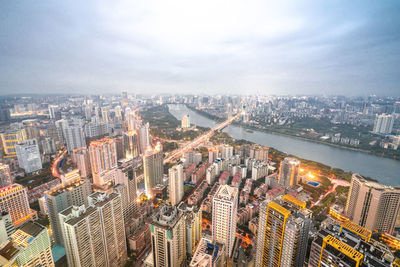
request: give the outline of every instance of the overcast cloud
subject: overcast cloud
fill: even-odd
[[[287,94],[400,95],[400,1],[296,1],[218,0],[102,1],[51,1],[47,0],[27,1],[3,0],[0,5],[0,94],[30,93],[118,93],[125,90],[131,93],[194,93]]]

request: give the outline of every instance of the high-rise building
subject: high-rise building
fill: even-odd
[[[122,92],[122,104],[121,102],[122,106],[126,107],[124,106],[128,106],[128,97],[127,92]]]
[[[219,147],[219,152],[220,150],[221,156],[222,158],[227,159],[233,157],[233,147],[229,145],[223,145]]]
[[[126,158],[125,153],[125,144],[124,135],[120,134],[122,135],[116,135],[114,138],[116,143],[117,157],[118,160]]]
[[[108,110],[107,108],[102,108],[102,119],[103,123],[107,124],[109,123],[109,119]]]
[[[55,142],[56,146],[56,148],[59,148],[60,146],[60,142],[58,130],[55,124],[56,123],[51,123],[46,126],[45,133],[46,138],[50,138],[51,139]]]
[[[86,105],[84,109],[85,114],[85,118],[88,122],[91,118],[92,116],[92,105]]]
[[[214,243],[211,236],[205,235],[201,239],[198,245],[190,263],[189,267],[215,267],[226,266],[226,258],[225,245],[218,243]]]
[[[1,163],[0,164],[0,188],[3,188],[9,186],[13,183],[13,181],[10,170],[9,165]]]
[[[253,158],[260,161],[264,161],[268,160],[268,158],[269,148],[267,147],[258,146],[251,148],[249,152],[250,152],[250,158]]]
[[[115,186],[114,191],[121,194],[122,203],[123,207],[124,219],[126,221],[133,217],[134,214],[138,209],[136,201],[137,188],[136,179],[136,173],[132,165],[132,161],[127,161],[118,166],[116,178],[114,181]]]
[[[184,115],[181,121],[181,128],[184,129],[190,128],[190,121],[189,114],[185,115]]]
[[[139,140],[137,133],[135,130],[132,130],[125,133],[124,134],[124,153],[125,157],[129,159],[138,157],[140,153],[140,149]]]
[[[117,120],[117,121],[121,122],[122,120],[122,110],[121,105],[120,107],[119,105],[114,108],[115,117]]]
[[[82,179],[78,178],[72,179],[66,184],[62,184],[45,193],[45,197],[47,205],[52,232],[53,237],[56,243],[61,245],[65,244],[62,236],[61,225],[58,214],[63,210],[73,205],[78,206],[83,205],[88,206],[87,196],[91,193],[90,181]]]
[[[178,164],[169,169],[169,197],[171,205],[177,205],[182,199],[184,194],[184,190],[183,183],[184,182],[183,175],[183,166],[182,164]]]
[[[18,130],[11,130],[1,134],[2,143],[6,159],[8,157],[14,158],[17,156],[16,153],[15,146],[19,143],[27,139],[27,134],[25,129],[22,129]]]
[[[60,220],[62,223],[62,230],[65,242],[65,246],[68,264],[68,266],[74,267],[79,266],[103,266],[107,267],[116,266],[123,266],[127,259],[127,250],[122,207],[120,195],[115,193],[107,194],[98,192],[94,192],[88,197],[89,205],[86,209],[84,206],[73,206],[66,209],[59,214]]]
[[[163,206],[154,216],[151,225],[152,253],[154,266],[161,267],[175,266],[178,267],[184,266],[186,257],[185,240],[185,222],[182,211],[178,210],[176,206]]]
[[[308,261],[308,266],[313,267],[344,266],[342,267],[365,266],[383,267],[398,266],[393,263],[394,258],[390,250],[384,245],[370,238],[372,234],[372,232],[358,225],[354,224],[350,225],[347,221],[346,225],[328,225],[322,228],[316,234],[311,245],[310,255]]]
[[[298,174],[300,165],[300,161],[294,158],[286,157],[281,163],[279,173],[279,183],[285,187],[292,186],[296,185],[298,181]]]
[[[141,153],[145,153],[145,152],[150,145],[149,127],[149,123],[147,123],[143,125],[139,128],[139,138]]]
[[[51,267],[55,266],[54,263],[51,248],[51,244],[47,228],[37,223],[32,222],[28,222],[11,235],[10,240],[0,251],[0,266],[18,266],[27,267],[36,266]]]
[[[10,109],[8,108],[0,107],[0,122],[9,122],[11,118],[10,113]]]
[[[92,138],[105,135],[110,133],[111,130],[108,124],[109,123],[101,122],[90,122],[86,124],[85,124],[84,128],[85,136],[89,138]]]
[[[136,119],[135,112],[133,111],[129,108],[128,107],[125,111],[125,122],[127,131],[134,131],[138,129],[139,127],[139,125]]]
[[[143,159],[144,175],[145,183],[145,187],[147,194],[150,194],[151,188],[158,184],[163,184],[163,155],[160,143],[154,148],[149,148],[145,153]]]
[[[25,173],[31,173],[42,169],[42,166],[41,157],[38,145],[36,139],[30,139],[21,142],[15,146],[15,148],[20,168],[24,169]]]
[[[80,176],[83,177],[89,177],[89,176],[91,172],[91,168],[89,152],[85,146],[83,149],[80,149],[75,152],[74,150],[75,161],[80,172]]]
[[[213,198],[212,217],[212,232],[213,240],[218,243],[224,244],[226,249],[225,253],[229,256],[233,253],[233,249],[235,238],[236,230],[238,198],[238,188],[227,186],[229,185],[220,185],[215,194]]]
[[[108,138],[103,138],[103,139],[91,142],[89,148],[91,167],[93,178],[93,183],[98,186],[103,186],[111,181],[113,175],[109,175],[111,170],[117,168],[117,158],[116,143],[114,139]]]
[[[40,136],[39,135],[39,130],[36,123],[34,122],[26,122],[25,124],[24,122],[25,128],[25,130],[27,134],[27,138],[30,139],[34,139],[38,140]]]
[[[27,192],[25,188],[18,184],[13,184],[13,185],[0,189],[0,210],[1,212],[5,211],[9,213],[12,221],[15,226],[21,225],[24,222],[30,219],[33,214],[30,209],[28,199]]]
[[[59,107],[55,105],[50,105],[48,106],[49,114],[50,119],[55,120],[60,120],[61,118],[61,113]]]
[[[85,137],[82,126],[77,125],[73,125],[69,126],[64,129],[64,133],[68,151],[71,152],[75,149],[77,149],[86,146]]]
[[[305,208],[306,203],[299,200],[290,195],[285,195],[282,201],[265,201],[260,208],[257,240],[256,261],[255,266],[259,267],[266,266],[296,266],[300,267],[304,266],[306,252],[308,240],[308,235],[311,228],[311,212]]]
[[[345,211],[346,215],[355,223],[370,230],[375,230],[387,233],[393,233],[396,221],[400,208],[400,188],[390,186],[386,186],[367,180],[358,174],[353,174],[347,200]]]
[[[189,205],[184,202],[182,202],[178,205],[178,209],[183,212],[183,214],[185,221],[186,232],[185,233],[186,247],[186,251],[189,255],[193,255],[196,249],[196,248],[200,241],[202,234],[202,211],[199,206],[193,206]]]
[[[207,150],[209,150],[209,163],[213,163],[218,157],[218,154],[219,152],[217,147],[211,147]]]
[[[69,125],[68,120],[64,119],[60,119],[55,122],[55,126],[57,130],[58,139],[61,143],[65,143],[66,138],[65,137],[65,129],[70,126]]]
[[[48,155],[55,154],[56,152],[56,146],[54,141],[55,140],[49,137],[44,138],[46,139],[40,141],[40,146],[43,152],[43,154]]]
[[[374,123],[373,133],[391,134],[389,133],[391,133],[393,129],[394,119],[393,115],[383,114],[379,115],[376,115],[376,117]]]
[[[10,237],[11,235],[15,230],[14,226],[11,219],[10,214],[7,212],[4,211],[0,213],[0,245]]]

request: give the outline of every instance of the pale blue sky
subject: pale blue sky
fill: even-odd
[[[133,93],[199,93],[286,94],[320,94],[365,95],[369,94],[390,95],[400,96],[400,1],[329,1],[307,0],[303,1],[229,0],[204,0],[200,1],[182,0],[137,1],[127,0],[52,1],[46,0],[26,1],[2,0],[0,6],[0,94],[27,93],[108,93],[126,91]]]

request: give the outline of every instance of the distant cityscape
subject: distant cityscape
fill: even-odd
[[[188,266],[192,267],[249,266],[400,266],[400,183],[385,184],[368,173],[359,174],[350,169],[342,169],[282,151],[276,147],[258,144],[246,139],[234,139],[226,130],[235,126],[247,134],[268,133],[356,152],[396,161],[400,160],[400,98],[319,96],[137,95],[123,92],[115,95],[54,95],[1,97],[0,102],[0,135],[1,139],[0,180],[0,266]],[[196,124],[195,120],[208,120],[209,126]]]

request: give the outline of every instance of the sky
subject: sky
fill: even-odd
[[[89,94],[116,93],[120,92],[158,94],[164,93],[219,94],[288,94],[385,95],[400,96],[400,1],[305,0],[301,1],[233,0],[161,0],[157,1],[113,0],[28,1],[2,0],[0,7],[0,94],[56,93]]]

